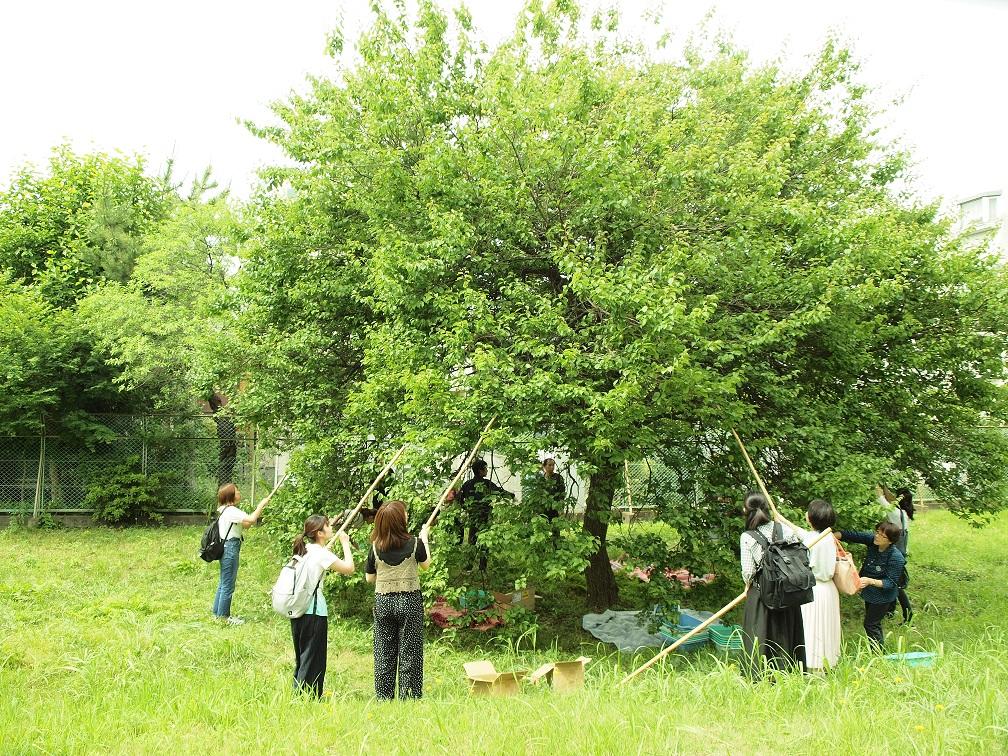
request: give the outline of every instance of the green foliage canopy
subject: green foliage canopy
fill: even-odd
[[[40,417],[47,414],[53,430],[67,430],[87,444],[107,432],[95,413],[163,411],[189,412],[215,389],[231,388],[238,383],[228,368],[235,305],[228,280],[238,266],[244,225],[224,194],[206,196],[215,187],[208,172],[195,181],[187,197],[172,183],[170,168],[161,176],[147,175],[143,159],[96,154],[77,155],[65,147],[55,149],[45,171],[27,165],[0,194],[0,315],[0,355],[7,367],[0,375],[0,431],[36,434]]]
[[[1008,318],[1004,270],[985,250],[967,249],[929,207],[895,189],[906,176],[907,156],[878,139],[852,57],[831,42],[799,76],[750,64],[744,53],[724,44],[670,63],[620,39],[614,19],[592,19],[585,33],[574,4],[528,5],[512,37],[491,51],[477,45],[463,11],[451,21],[431,3],[422,3],[415,20],[400,10],[380,13],[337,78],[313,78],[310,93],[275,105],[283,125],[253,128],[283,148],[296,165],[265,170],[266,189],[258,200],[258,242],[249,259],[245,330],[257,348],[246,408],[251,416],[320,443],[341,436],[399,440],[407,429],[429,446],[431,460],[466,447],[491,413],[501,417],[490,443],[521,464],[545,447],[567,453],[591,479],[584,527],[600,544],[587,571],[591,603],[608,604],[616,597],[605,549],[606,519],[623,462],[673,450],[692,461],[685,481],[697,506],[680,516],[681,535],[694,554],[711,548],[700,528],[738,534],[737,502],[747,477],[727,431],[735,425],[751,444],[771,488],[792,503],[824,495],[854,524],[875,515],[866,506],[876,481],[924,481],[961,513],[980,516],[1004,506],[1008,444],[996,425],[1005,419],[1003,379]]]

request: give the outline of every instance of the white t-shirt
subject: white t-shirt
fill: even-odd
[[[221,539],[234,539],[241,538],[243,534],[243,520],[248,519],[249,515],[234,505],[228,505],[219,510],[220,514],[218,525]],[[230,525],[230,533],[227,532]]]
[[[318,616],[327,616],[327,607],[322,589],[323,579],[326,570],[334,563],[338,561],[338,557],[328,549],[315,543],[307,543],[304,558],[304,564],[310,571],[311,579],[318,581],[315,598],[308,604],[307,614],[314,614]]]

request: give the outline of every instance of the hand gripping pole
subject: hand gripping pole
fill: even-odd
[[[495,415],[485,427],[480,436],[475,446],[467,457],[456,475],[440,497],[436,506],[424,525],[429,528],[436,517],[445,504],[448,495],[454,488],[474,459],[484,439],[485,434],[489,431],[496,419]]]
[[[352,521],[369,497],[389,472],[405,451],[408,445],[404,443],[375,479],[366,491],[354,509],[350,512],[334,535],[332,539],[328,542],[327,547],[335,541],[339,533],[344,531]]]

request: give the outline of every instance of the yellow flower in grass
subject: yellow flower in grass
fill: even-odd
[[[914,727],[917,732],[923,732],[926,728],[922,725],[918,725]]]
[[[940,704],[936,704],[935,707],[935,711],[940,712],[944,710],[945,709],[944,705]]]
[[[895,679],[894,677],[894,682],[898,684],[903,682],[904,681],[902,677],[896,677]]]

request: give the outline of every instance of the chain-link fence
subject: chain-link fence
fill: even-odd
[[[664,509],[696,504],[697,494],[691,482],[694,472],[676,464],[673,455],[666,454],[664,459],[650,458],[625,464],[621,486],[614,492],[613,507],[621,511],[624,522],[639,518],[650,519],[655,513]]]
[[[204,415],[102,415],[89,418],[87,433],[73,433],[71,423],[42,422],[37,436],[0,437],[0,513],[23,516],[72,513],[87,514],[93,509],[88,502],[88,492],[114,475],[126,473],[139,474],[156,481],[163,513],[205,513],[212,508],[218,481],[233,481],[250,494],[252,488],[273,485],[275,456],[270,452],[258,448],[255,430],[236,427],[227,417]]]

